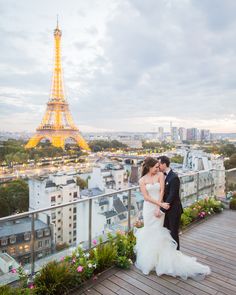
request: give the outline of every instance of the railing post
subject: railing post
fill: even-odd
[[[211,174],[211,198],[213,196],[214,192],[214,182],[213,173],[214,169],[212,169],[210,170]]]
[[[225,170],[225,195],[227,198],[227,193],[229,189],[228,186],[229,188],[228,175],[228,170]]]
[[[92,199],[89,199],[89,229],[88,229],[89,231],[88,244],[90,250],[92,246]]]
[[[197,198],[196,198],[198,202],[199,198],[199,170],[197,173],[197,192],[196,190]]]
[[[132,230],[131,229],[131,190],[129,190],[128,195],[128,231]]]
[[[32,278],[35,272],[35,215],[36,214],[32,213],[31,218],[31,276]]]

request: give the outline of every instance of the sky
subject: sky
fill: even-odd
[[[59,25],[62,31],[62,61],[66,94],[74,121],[82,132],[125,131],[137,132],[156,131],[159,126],[163,126],[167,132],[171,121],[173,126],[189,128],[193,127],[209,129],[213,132],[236,132],[236,0],[230,0],[109,0],[20,0],[0,0],[0,131],[34,131],[41,122],[50,94],[53,64],[54,45],[53,32],[56,26],[57,13],[59,17]]]

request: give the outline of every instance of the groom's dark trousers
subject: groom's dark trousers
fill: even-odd
[[[165,179],[165,189],[164,194],[163,201],[170,204],[170,208],[167,210],[161,208],[162,211],[165,212],[164,227],[165,227],[170,230],[170,233],[173,238],[177,243],[177,249],[178,251],[180,247],[179,240],[179,230],[181,215],[183,212],[183,210],[180,198],[180,181],[178,175],[171,170],[170,170]]]

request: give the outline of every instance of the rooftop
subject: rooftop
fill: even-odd
[[[26,218],[28,217],[24,218],[22,218],[15,221],[11,221],[1,222],[0,225],[0,237],[5,237],[7,236],[20,234],[31,231],[31,223],[32,219],[30,217]],[[48,225],[40,220],[36,219],[38,220],[35,220],[35,230],[38,230],[48,228]]]

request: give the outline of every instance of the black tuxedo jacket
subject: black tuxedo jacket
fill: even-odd
[[[170,216],[177,216],[182,214],[183,210],[180,198],[180,180],[177,174],[172,171],[174,170],[170,170],[166,177],[165,181],[165,185],[163,201],[170,204],[170,208],[167,210],[161,208],[161,210]]]

